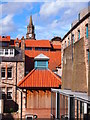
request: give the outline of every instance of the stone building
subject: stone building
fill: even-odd
[[[48,106],[45,104],[44,104],[45,100],[44,101],[42,104],[43,105],[43,114],[40,116],[39,110],[37,110],[39,117],[50,117],[50,105],[51,103],[50,99],[51,93],[50,91],[51,87],[57,88],[61,87],[58,85],[61,85],[61,76],[57,76],[59,75],[53,73],[56,69],[61,63],[61,39],[60,37],[56,37],[51,40],[36,40],[35,37],[34,24],[33,26],[32,16],[30,16],[30,21],[28,27],[27,25],[27,29],[26,38],[22,37],[21,39],[15,38],[17,39],[10,39],[10,36],[0,36],[0,46],[1,44],[0,53],[0,57],[1,61],[0,66],[0,74],[2,85],[1,85],[4,95],[1,96],[5,96],[5,106],[8,105],[10,105],[10,109],[8,106],[6,113],[7,112],[9,111],[14,112],[14,108],[15,106],[18,110],[18,112],[15,108],[15,111],[17,111],[17,113],[16,117],[21,117],[21,114],[24,118],[25,116],[25,112],[26,111],[22,112],[22,107],[24,111],[25,110],[27,104],[27,108],[28,108],[30,100],[33,101],[34,98],[31,96],[35,96],[38,100],[39,96],[40,96],[41,101],[39,101],[40,103],[37,103],[37,105],[35,105],[32,103],[31,107],[30,105],[29,114],[30,112],[34,114],[35,114],[34,109],[39,109],[39,107],[36,107],[41,103],[42,99],[43,98],[48,100],[46,101],[50,103]],[[38,70],[37,76],[35,81],[37,84],[34,91],[34,87],[33,85],[31,90],[30,87],[24,86],[24,89],[20,86],[21,89],[18,88],[20,87],[16,87],[19,82],[24,79],[31,74],[34,69],[35,69],[35,65],[34,66],[36,56],[40,55],[41,54],[49,58],[47,63],[48,65],[48,70],[44,70],[47,72],[44,72],[43,69],[40,73]],[[42,84],[40,90],[39,88],[37,80],[39,80],[40,79],[38,75],[39,75],[42,73],[43,76],[44,74],[44,79],[45,81],[47,77],[48,78],[46,82],[51,84],[51,86],[45,87],[44,88],[44,83]],[[12,105],[14,107],[11,107],[11,103],[11,102],[8,101],[14,101],[12,102],[16,104],[14,105]],[[50,83],[55,82],[50,79],[52,79],[56,81],[56,82],[54,85],[54,86]],[[11,100],[6,100],[8,94],[10,98],[11,96]],[[26,92],[29,92],[29,97],[26,97]],[[48,111],[47,114],[44,115],[44,110]],[[30,76],[27,81],[33,80],[32,79]],[[30,111],[32,105],[33,107],[32,111]],[[8,79],[8,74],[11,77],[9,78]],[[21,100],[21,95],[23,92],[22,98]],[[35,70],[35,76],[37,71]],[[30,99],[28,98],[32,97],[32,99]],[[42,64],[41,62],[40,60],[40,64]],[[42,108],[41,106],[40,111]],[[3,78],[4,76],[4,80]]]
[[[51,100],[51,117],[54,118],[60,119],[61,118],[66,118],[71,120],[74,119],[80,119],[89,120],[90,118],[90,1],[88,7],[88,8],[85,9],[81,11],[80,12],[78,15],[78,20],[75,20],[72,24],[71,28],[62,39],[61,55],[62,63],[61,61],[62,71],[62,89],[51,89],[52,93]]]
[[[80,13],[78,15],[78,20],[76,20],[72,23],[71,28],[66,34],[63,38],[62,41],[62,53],[61,51],[62,61],[61,59],[62,65],[61,63],[63,71],[62,77],[63,85],[62,87],[66,89],[72,89],[73,91],[77,91],[88,92],[88,78],[89,56],[89,30],[90,26],[89,25],[90,13],[88,8],[81,10]],[[77,85],[75,87],[74,85],[77,81]],[[82,85],[78,87],[79,84],[81,84]],[[71,64],[71,68],[70,66]]]
[[[15,47],[11,45],[12,40],[10,40],[10,36],[2,36],[4,37],[0,37],[0,88],[2,91],[2,99],[4,100],[3,113],[17,112],[16,111],[18,110],[17,97],[18,92],[17,89],[17,84],[24,76],[24,59],[25,61],[24,56],[24,54],[23,49],[22,49],[17,46],[15,46]],[[24,40],[20,41],[23,42],[23,41]]]

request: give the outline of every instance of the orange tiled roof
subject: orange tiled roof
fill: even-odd
[[[10,42],[10,36],[6,36],[4,37],[0,36],[0,41]]]
[[[53,45],[53,48],[56,49],[61,49],[61,45]]]
[[[38,55],[42,53],[43,54],[50,58],[49,60],[49,64],[48,65],[50,66],[48,66],[50,70],[55,70],[56,69],[56,65],[57,67],[60,63],[61,65],[61,52],[59,51],[37,51],[33,50],[29,51],[30,50],[25,50],[25,55],[27,56],[26,61],[26,67],[30,66],[31,65],[29,59],[33,58],[33,59]]]
[[[26,47],[44,47],[51,48],[50,41],[48,40],[25,40],[25,43]]]
[[[37,69],[33,69],[26,77],[23,77],[25,78],[21,80],[18,85],[20,87],[32,87],[30,88],[35,87],[59,87],[60,84],[61,86],[61,79],[57,76],[50,70],[49,69],[41,70]]]

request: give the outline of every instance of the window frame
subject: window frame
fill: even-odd
[[[78,30],[78,40],[80,40],[80,30]]]
[[[88,24],[86,24],[86,37],[88,40]]]
[[[9,87],[7,88],[7,100],[12,100],[13,96],[12,98],[13,90],[12,92],[12,87]],[[8,94],[10,93],[11,98],[9,98]],[[8,90],[9,89],[11,88],[11,93],[10,90]]]
[[[2,99],[6,100],[4,99],[6,99],[5,88],[6,87],[3,87],[1,88],[2,92]],[[3,89],[5,90],[2,90]]]
[[[6,79],[6,68],[5,67],[1,67],[1,79]],[[5,69],[5,77],[2,77],[2,69]]]
[[[12,79],[12,67],[9,67],[7,69],[7,79],[10,80]],[[8,69],[10,69],[11,68],[11,77],[8,77]],[[9,70],[9,72],[10,72],[10,71]]]

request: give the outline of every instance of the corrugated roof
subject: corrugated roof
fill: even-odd
[[[50,87],[48,88],[55,87],[59,87],[60,84],[61,86],[61,79],[54,74],[51,70],[47,69],[42,70],[38,69],[34,69],[25,77],[23,77],[25,78],[21,80],[18,85],[20,87],[31,87],[29,88],[36,87],[34,88],[39,87],[39,88],[42,87]]]
[[[48,40],[25,40],[25,43],[26,47],[38,47],[51,48],[50,41]]]

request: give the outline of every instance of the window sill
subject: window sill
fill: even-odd
[[[5,80],[7,78],[2,78],[0,79]]]
[[[7,80],[12,80],[12,78],[7,78]]]

